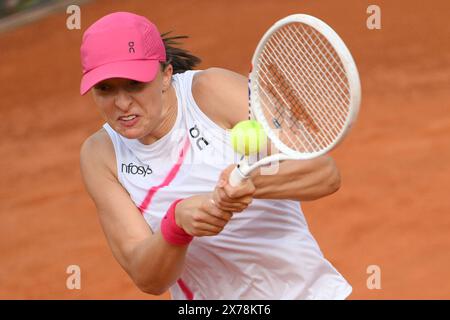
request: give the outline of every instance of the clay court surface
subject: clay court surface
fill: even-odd
[[[82,6],[82,30],[66,30],[64,10],[0,35],[0,109],[2,121],[0,129],[0,298],[17,299],[139,299],[170,298],[167,294],[160,297],[149,296],[140,292],[113,258],[98,222],[94,206],[83,187],[78,164],[79,147],[85,139],[104,123],[89,96],[80,97],[78,92],[80,77],[79,47],[82,33],[93,21],[112,11],[131,11],[147,16],[157,24],[161,32],[170,30],[192,36],[185,46],[204,59],[201,68],[220,66],[246,74],[253,51],[261,35],[277,19],[292,13],[307,13],[323,19],[337,31],[348,45],[358,65],[363,89],[362,107],[358,122],[346,141],[333,153],[342,175],[342,186],[338,193],[320,200],[302,204],[310,226],[325,255],[354,287],[350,299],[429,299],[433,298],[450,299],[450,160],[450,53],[448,13],[450,5],[449,1],[376,1],[382,11],[382,30],[367,30],[366,23],[368,1],[227,1],[223,0],[207,1],[94,1]],[[82,290],[67,290],[66,285],[66,268],[70,265],[79,265],[82,273]],[[366,285],[367,269],[371,264],[381,267],[381,290],[369,290]]]

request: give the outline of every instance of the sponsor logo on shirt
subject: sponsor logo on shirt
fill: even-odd
[[[197,149],[202,150],[207,146],[209,145],[209,143],[202,135],[201,137],[201,133],[196,124],[195,126],[189,129],[190,136],[196,140]]]
[[[121,172],[124,173],[135,175],[141,175],[144,177],[153,173],[152,169],[147,165],[148,166],[139,166],[132,163],[126,164],[122,163],[121,168]]]

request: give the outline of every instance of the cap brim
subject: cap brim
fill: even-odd
[[[157,60],[133,60],[129,61],[120,61],[100,66],[84,74],[81,81],[80,90],[80,94],[83,95],[91,89],[97,83],[110,78],[123,78],[143,82],[148,82],[154,80],[160,67],[160,62]]]

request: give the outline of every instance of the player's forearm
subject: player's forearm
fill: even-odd
[[[132,251],[131,256],[129,260],[128,271],[133,280],[140,289],[147,293],[159,295],[165,292],[179,277],[183,269],[186,254],[188,246],[176,246],[168,244],[164,239],[159,231],[150,237],[136,245]]]
[[[323,156],[315,159],[303,161],[299,160],[289,160],[279,163],[279,167],[276,174],[268,175],[263,174],[258,170],[252,174],[252,179],[256,189],[254,198],[267,199],[289,199],[303,201],[314,200],[336,192],[340,186],[340,175],[333,159],[328,156]]]

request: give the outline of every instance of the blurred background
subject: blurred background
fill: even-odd
[[[450,46],[449,1],[437,0],[430,2],[403,0],[394,1],[332,0],[301,1],[279,0],[226,0],[79,1],[81,9],[81,30],[69,30],[66,26],[68,1],[31,1],[7,0],[0,2],[0,112],[2,117],[0,131],[0,299],[169,299],[168,293],[157,297],[141,293],[114,259],[108,247],[97,218],[95,208],[83,187],[79,169],[79,150],[83,141],[103,124],[90,96],[81,97],[78,92],[81,75],[79,48],[83,31],[98,18],[115,11],[129,11],[146,16],[156,24],[161,32],[172,31],[191,36],[183,45],[204,60],[199,68],[219,66],[247,75],[254,47],[266,29],[276,20],[292,13],[307,13],[322,19],[334,28],[347,44],[359,68],[363,91],[363,99],[358,122],[344,143],[332,154],[341,170],[342,187],[336,194],[317,201],[302,203],[311,230],[326,256],[353,286],[352,299],[450,299],[450,200],[448,195],[450,188]],[[81,290],[69,290],[66,286],[66,267],[77,264],[81,269]],[[367,6],[377,4],[381,10],[381,30],[369,30],[366,25]],[[381,289],[367,288],[367,268],[374,265],[381,269]]]
[[[51,0],[3,0],[0,5],[0,18],[3,18],[7,16],[11,15],[15,13],[22,13],[26,11],[26,10],[30,10],[47,5],[51,2],[56,2]]]

